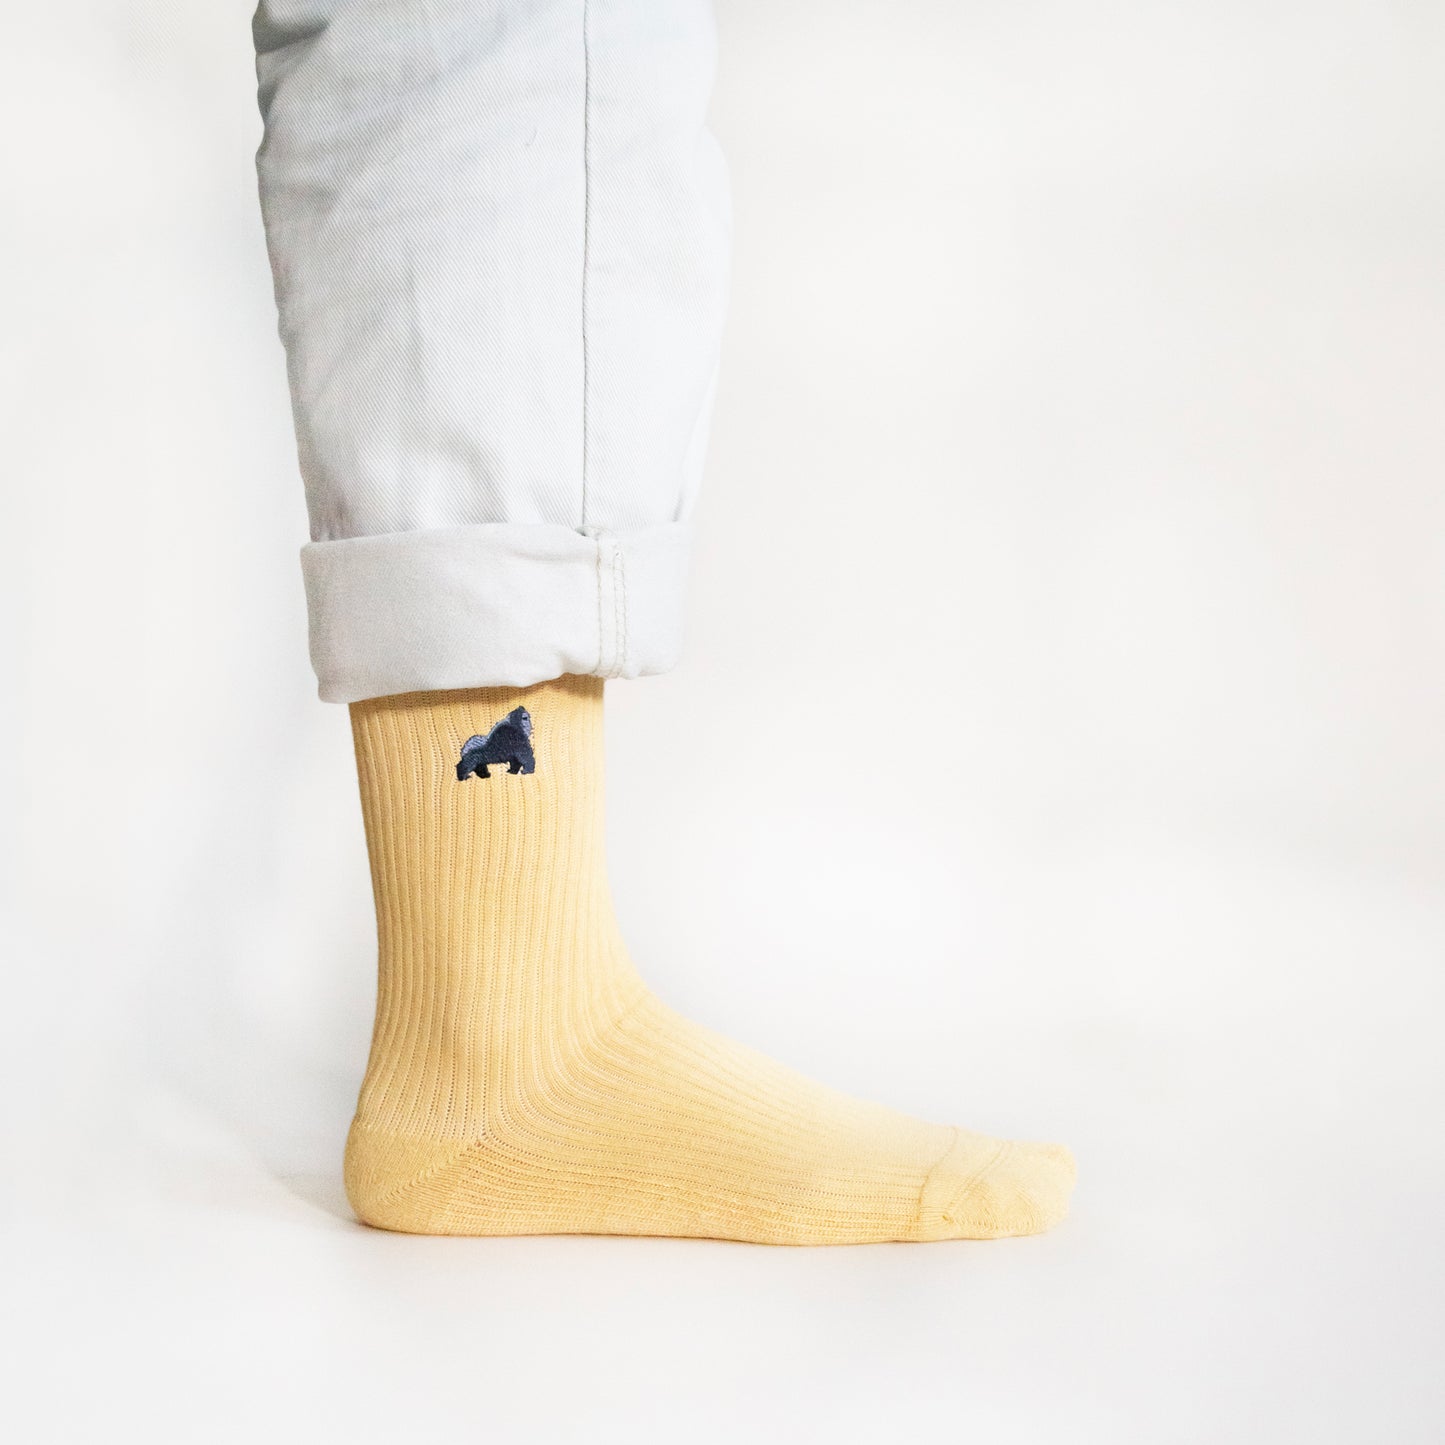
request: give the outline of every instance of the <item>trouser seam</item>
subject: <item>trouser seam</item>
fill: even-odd
[[[603,543],[599,536],[593,535],[593,542],[596,549],[597,615],[598,643],[598,656],[595,671],[599,676],[606,676],[607,662],[607,631],[605,625],[603,557]]]
[[[618,538],[603,529],[589,527],[584,530],[596,547],[598,654],[595,674],[606,678],[625,676],[629,652],[629,603],[625,551]]]
[[[628,625],[629,621],[626,560],[624,548],[615,542],[615,574],[619,635],[616,664],[616,676],[625,675],[628,661]]]
[[[582,218],[582,261],[580,281],[581,321],[581,465],[579,511],[579,525],[585,530],[588,525],[589,486],[591,361],[590,352],[590,300],[589,291],[592,239],[592,117],[590,7],[587,0],[583,0],[581,20],[583,83],[582,108],[582,153],[583,175]]]

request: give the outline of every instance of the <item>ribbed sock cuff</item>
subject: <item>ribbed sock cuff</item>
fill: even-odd
[[[566,674],[629,677],[668,671],[679,656],[691,531],[685,523],[667,523],[619,535],[591,528],[585,533],[556,525],[486,524],[309,543],[300,552],[308,602],[311,656],[322,700],[343,703],[406,692],[489,686],[526,686]]]

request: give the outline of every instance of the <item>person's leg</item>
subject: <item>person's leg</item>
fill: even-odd
[[[380,964],[377,1026],[346,1159],[348,1193],[361,1219],[387,1228],[442,1233],[622,1232],[803,1243],[989,1236],[1036,1231],[1062,1216],[1074,1176],[1068,1152],[924,1123],[835,1093],[681,1018],[654,999],[633,969],[613,919],[602,859],[602,677],[664,669],[676,653],[686,517],[695,486],[716,351],[724,267],[722,178],[701,121],[711,63],[710,16],[696,0],[581,0],[500,6],[268,0],[256,26],[266,136],[259,167],[314,533],[304,561],[322,696],[350,702],[378,921]]]
[[[678,655],[689,518],[699,478],[725,302],[728,218],[725,171],[704,119],[712,61],[711,20],[705,0],[263,0],[254,23],[265,137],[257,160],[313,538],[302,555],[320,696],[343,703],[402,690],[539,681],[566,673],[630,676],[667,670]]]

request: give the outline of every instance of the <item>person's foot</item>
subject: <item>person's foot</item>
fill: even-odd
[[[353,704],[352,714],[378,917],[380,985],[374,1046],[345,1160],[348,1195],[364,1223],[409,1232],[453,1234],[606,1233],[709,1237],[772,1243],[825,1243],[994,1237],[1038,1232],[1063,1218],[1074,1180],[1074,1161],[1062,1146],[1004,1141],[920,1121],[837,1093],[675,1014],[642,985],[616,932],[602,864],[601,680],[569,677],[530,688],[414,694]],[[457,777],[459,754],[524,707],[536,771]]]

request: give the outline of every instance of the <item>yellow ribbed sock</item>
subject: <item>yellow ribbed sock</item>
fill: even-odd
[[[378,921],[379,989],[375,1037],[346,1156],[347,1193],[362,1221],[392,1230],[444,1234],[605,1233],[710,1237],[773,1243],[837,1243],[1014,1235],[1039,1231],[1063,1217],[1074,1178],[1073,1159],[1059,1146],[1013,1143],[922,1122],[827,1089],[672,1012],[650,993],[631,965],[611,911],[603,854],[602,681],[566,677],[525,689],[494,688],[402,695],[353,704],[351,710]],[[530,716],[536,771],[456,777],[462,746],[521,706]]]

